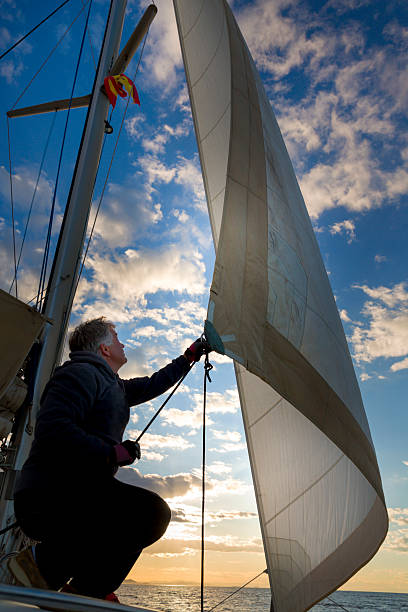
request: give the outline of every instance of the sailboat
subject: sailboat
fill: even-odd
[[[285,145],[256,67],[226,0],[173,0],[176,15],[216,255],[205,332],[212,349],[233,359],[238,387],[271,590],[271,610],[275,612],[303,612],[334,591],[374,556],[386,534],[388,522],[379,470],[365,412],[343,329],[314,233]],[[40,392],[59,359],[82,248],[108,104],[101,87],[106,74],[116,74],[119,41],[126,1],[113,0],[93,92],[89,100],[88,116],[49,285],[45,308],[40,314],[2,293],[2,309],[22,310],[22,319],[15,322],[27,342],[19,356],[14,356],[1,390],[9,389],[32,343],[41,334],[42,349],[33,397],[34,416]],[[10,485],[3,487],[3,499],[10,495],[11,474],[22,465],[29,443],[22,432],[17,461],[5,474]],[[28,597],[15,587],[0,587],[0,597]],[[3,505],[3,528],[10,517],[10,506]],[[60,595],[46,594],[62,608],[73,602],[57,602]],[[97,604],[77,603],[79,610]]]

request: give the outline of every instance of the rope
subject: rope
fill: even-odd
[[[72,101],[74,93],[80,62],[82,55],[90,13],[92,6],[92,0],[90,0],[85,24],[79,53],[75,71],[74,79],[72,87],[62,142],[59,159],[55,186],[54,190],[46,241],[40,278],[38,293],[39,296],[42,295],[45,287],[45,283],[51,239],[51,233],[55,208],[56,197],[62,160],[64,149],[66,136]],[[40,304],[39,297],[36,304],[37,308],[38,308]]]
[[[189,368],[177,384],[163,403],[152,418],[147,424],[143,430],[139,435],[136,440],[138,443],[142,437],[147,430],[157,417],[178,388],[182,383],[188,374],[191,370],[195,363],[194,361],[189,367]]]
[[[18,97],[14,104],[10,110],[13,110],[21,99],[32,83],[41,71],[55,51],[62,42],[65,37],[69,31],[81,14],[90,0],[86,0],[86,3],[82,7],[74,19],[65,31],[61,37],[42,64]]]
[[[13,250],[14,262],[14,276],[16,280],[15,286],[15,290],[16,298],[18,297],[17,278],[16,255],[15,225],[14,210],[13,188],[12,175],[11,149],[10,130],[9,118],[7,116],[8,149],[9,163],[9,170],[10,192],[11,211],[12,221]]]
[[[25,35],[21,38],[13,45],[8,49],[0,56],[0,60],[4,58],[8,53],[16,47],[46,21],[58,11],[66,4],[70,1],[66,0],[58,7],[44,19],[32,29]]]
[[[263,574],[267,573],[267,569],[265,569],[243,585],[237,589],[236,590],[221,601],[207,611],[207,612],[211,612],[216,608],[222,604],[227,600],[233,596],[244,588]]]
[[[206,408],[207,386],[207,378],[210,383],[211,379],[209,373],[213,367],[209,361],[209,351],[207,350],[205,354],[203,391],[203,416],[202,439],[202,498],[201,521],[201,600],[201,612],[204,610],[204,567],[205,545],[205,477],[206,455]]]
[[[18,526],[18,521],[16,521],[12,523],[12,524],[1,530],[0,531],[0,536],[4,534],[8,531],[12,529],[17,526]]]
[[[38,186],[42,171],[43,166],[51,137],[55,123],[57,111],[55,111],[53,117],[49,130],[46,143],[41,162],[32,198],[26,223],[23,237],[21,245],[18,259],[14,277],[10,287],[9,292],[10,294],[15,281],[17,285],[17,274],[19,267],[23,249],[30,220],[34,202],[35,197],[37,192]]]

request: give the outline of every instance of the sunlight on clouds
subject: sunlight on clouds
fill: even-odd
[[[232,467],[220,461],[214,461],[213,463],[207,466],[207,470],[215,474],[222,474],[231,473],[232,471]]]
[[[216,392],[207,392],[207,410],[208,414],[221,413],[219,414],[235,413],[238,411],[240,406],[238,392],[236,388],[234,389],[227,389],[224,393]],[[202,394],[195,393],[192,398],[197,407],[200,407],[202,403]]]
[[[193,410],[182,410],[175,408],[169,408],[164,415],[164,420],[165,424],[172,425],[179,427],[189,427],[192,431],[191,433],[201,428],[203,419],[202,414],[202,406],[200,409],[197,405]],[[207,425],[210,425],[214,423],[211,418],[207,418]]]
[[[408,357],[400,361],[393,364],[392,365],[390,369],[394,372],[399,371],[404,369],[408,369]]]
[[[403,553],[408,553],[408,529],[396,529],[388,532],[388,534],[382,546],[383,550],[398,552]]]
[[[210,535],[206,537],[206,550],[210,551],[226,552],[255,553],[263,553],[263,547],[261,539],[255,537],[246,539],[226,534],[225,536],[214,536]],[[158,555],[167,555],[171,554],[176,555],[182,555],[185,550],[190,550],[201,551],[201,540],[198,536],[191,538],[187,542],[183,539],[169,538],[166,536],[145,550],[145,554]]]
[[[87,261],[87,269],[92,273],[92,282],[89,286],[91,294],[82,294],[82,300],[93,298],[104,301],[105,306],[97,305],[98,312],[106,312],[106,303],[109,302],[109,308],[110,316],[116,321],[122,321],[126,309],[128,313],[127,318],[138,315],[138,307],[146,301],[146,295],[164,291],[180,293],[187,292],[191,295],[201,295],[206,291],[205,274],[205,267],[199,253],[190,252],[186,255],[182,246],[167,246],[159,250],[142,250],[128,249],[124,254],[104,256],[100,252],[89,255]],[[77,305],[77,311],[86,310],[86,305]]]
[[[395,508],[387,508],[390,522],[399,526],[408,526],[408,508]]]
[[[165,448],[179,451],[183,451],[194,446],[191,442],[189,442],[183,437],[169,434],[163,435],[145,433],[140,443],[141,447],[149,450],[156,449],[163,449]],[[128,433],[130,438],[136,440],[141,431],[136,430],[130,430]]]
[[[345,309],[341,309],[339,312],[341,320],[345,322],[351,322],[351,320],[346,310]]]
[[[241,438],[241,434],[239,432],[235,431],[221,431],[213,429],[212,428],[211,432],[214,437],[219,440],[222,440],[230,442],[240,442]]]

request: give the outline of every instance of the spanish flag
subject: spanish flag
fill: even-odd
[[[124,74],[122,74],[109,76],[104,79],[104,87],[110,103],[114,109],[115,108],[117,96],[126,97],[126,93],[123,88],[124,86],[129,96],[133,98],[133,102],[140,105],[140,100],[135,86],[132,80]]]

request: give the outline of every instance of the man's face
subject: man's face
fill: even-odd
[[[111,328],[113,340],[112,344],[108,346],[109,352],[109,361],[112,368],[116,373],[121,366],[125,364],[127,361],[124,350],[124,345],[119,340],[115,329]]]

